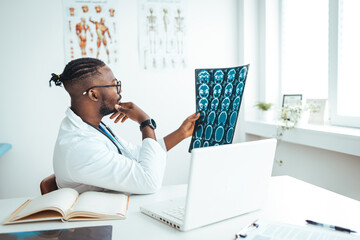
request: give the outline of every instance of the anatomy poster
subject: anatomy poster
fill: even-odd
[[[118,15],[119,4],[117,0],[63,0],[64,18],[64,34],[65,58],[66,62],[77,58],[86,57],[91,57],[98,58],[110,65],[116,63],[119,57],[118,48],[118,20],[117,13]]]
[[[239,112],[248,72],[249,65],[240,66],[232,68],[212,69],[195,69],[196,101],[196,111],[201,113],[200,118],[196,121],[189,149],[189,153],[194,148],[222,145],[232,143]]]
[[[182,69],[186,68],[187,63],[186,56],[186,11],[184,1],[186,0],[139,0],[139,6],[138,21],[139,25],[138,29],[139,33],[139,49],[140,69],[145,70],[159,70]]]

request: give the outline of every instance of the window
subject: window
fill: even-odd
[[[279,18],[280,24],[280,66],[281,88],[282,94],[303,94],[304,99],[311,98],[328,98],[331,121],[332,124],[356,127],[360,127],[360,107],[356,106],[360,103],[360,78],[357,70],[360,64],[360,31],[358,25],[360,21],[360,0],[280,0],[280,14]]]
[[[303,0],[299,1],[293,0],[281,0],[280,23],[280,57],[281,61],[280,68],[280,73],[282,85],[282,94],[303,94],[303,98],[328,98],[328,18],[328,0]]]
[[[360,85],[360,77],[358,71],[360,62],[359,58],[360,54],[360,31],[358,25],[360,21],[360,17],[359,13],[360,9],[360,0],[330,0],[331,13],[335,16],[330,27],[330,40],[332,47],[329,52],[332,56],[333,65],[329,72],[332,74],[331,83],[332,91],[329,99],[332,106],[335,106],[331,110],[332,123],[342,125],[360,127],[360,107],[356,106],[360,103],[360,97],[359,93]]]

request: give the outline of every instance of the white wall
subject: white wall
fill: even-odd
[[[69,98],[64,89],[57,87],[48,88],[48,81],[52,72],[61,73],[64,67],[62,7],[61,1],[36,0],[32,1],[22,0],[0,1],[0,21],[2,32],[0,40],[0,91],[0,142],[12,143],[13,148],[0,159],[0,198],[26,196],[39,194],[39,184],[42,179],[53,172],[52,165],[52,153],[59,125],[69,104]],[[227,67],[244,64],[238,61],[237,36],[237,0],[231,0],[194,0],[188,1],[188,33],[189,66],[187,70],[176,72],[148,73],[139,71],[137,44],[137,1],[120,0],[122,7],[118,12],[121,25],[117,28],[125,34],[120,40],[120,57],[118,67],[113,69],[114,74],[123,82],[123,100],[135,102],[158,122],[157,136],[164,136],[177,128],[187,116],[195,111],[194,68]],[[183,183],[187,181],[189,161],[188,147],[190,138],[169,152],[167,168],[163,184]],[[133,142],[140,142],[140,133],[137,125],[130,122],[116,127],[121,136]]]

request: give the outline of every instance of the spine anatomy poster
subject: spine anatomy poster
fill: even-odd
[[[151,71],[161,70],[182,69],[186,68],[186,18],[186,11],[184,5],[184,0],[139,0],[138,27],[139,35],[139,49],[140,69],[145,70],[153,70]]]
[[[66,62],[77,58],[86,57],[92,57],[101,59],[108,64],[112,64],[118,62],[118,31],[117,26],[119,25],[117,19],[118,1],[114,0],[63,0],[64,24],[64,34],[65,58]]]

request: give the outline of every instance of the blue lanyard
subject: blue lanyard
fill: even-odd
[[[116,139],[107,131],[100,125],[99,124],[99,128],[108,136],[115,142],[116,142],[120,144],[117,139]]]
[[[117,148],[119,153],[119,154],[123,154],[122,153],[120,149],[119,145],[121,145],[119,141],[117,140],[115,136],[112,132],[105,124],[101,122],[101,124],[99,126],[100,130],[89,123],[83,120],[86,123],[90,126],[94,128],[98,131],[100,132],[109,138]],[[105,130],[101,125],[102,123],[108,131]],[[109,134],[111,133],[112,135]]]
[[[119,146],[121,146],[121,144],[117,139],[110,129],[103,123],[101,121],[101,124],[100,123],[99,127],[103,133],[105,133],[113,143],[114,143],[118,150],[121,155],[122,153]],[[106,129],[104,129],[101,125],[102,123]]]

